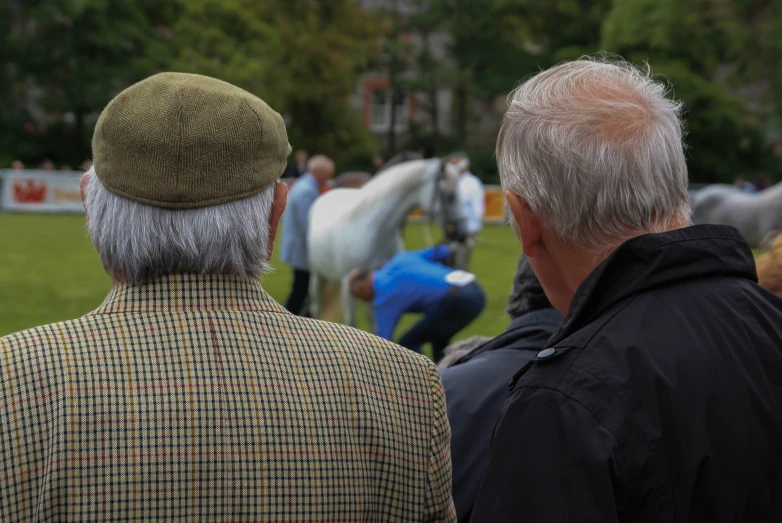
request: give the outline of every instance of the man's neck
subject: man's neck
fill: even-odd
[[[553,242],[551,246],[552,254],[552,258],[557,266],[557,270],[561,276],[561,285],[559,292],[560,296],[558,309],[565,314],[569,308],[573,298],[578,289],[587,277],[601,264],[607,259],[624,243],[637,237],[647,234],[661,233],[690,226],[689,219],[673,219],[647,231],[643,231],[611,240],[603,248],[586,248],[578,247],[562,242]]]
[[[573,248],[561,251],[556,257],[556,271],[561,275],[560,288],[558,294],[563,298],[554,300],[555,307],[565,315],[569,309],[570,304],[578,289],[586,278],[606,259],[611,255],[615,248],[598,252]]]
[[[322,187],[324,184],[324,182],[321,182],[318,177],[314,174],[310,172],[309,175],[314,181],[319,188],[323,188]]]

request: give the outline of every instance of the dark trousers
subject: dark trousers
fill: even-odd
[[[472,283],[464,287],[453,287],[441,300],[438,304],[425,314],[423,318],[401,337],[398,344],[420,353],[422,345],[428,342],[432,345],[434,361],[439,361],[442,357],[444,350],[449,343],[452,337],[480,315],[485,305],[485,296],[481,287],[476,283]]]
[[[309,291],[310,272],[308,271],[298,269],[294,269],[292,286],[291,291],[285,305],[286,309],[293,314],[300,315]]]

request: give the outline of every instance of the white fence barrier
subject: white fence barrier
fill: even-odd
[[[0,170],[0,209],[12,211],[49,212],[84,212],[80,195],[80,172],[48,171],[24,170],[25,171]]]
[[[56,213],[71,212],[79,213],[84,211],[81,201],[79,184],[82,173],[77,172],[25,170],[21,171],[7,170],[0,170],[0,210],[9,211],[50,212]],[[485,222],[504,223],[507,217],[501,186],[485,186]],[[411,220],[415,221],[421,218],[421,211],[417,208],[411,215]]]

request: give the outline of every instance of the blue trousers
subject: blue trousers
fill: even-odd
[[[412,327],[399,340],[400,345],[420,353],[423,344],[431,342],[435,363],[441,359],[444,350],[450,342],[451,338],[480,315],[485,306],[485,294],[478,283],[474,282],[464,287],[452,287],[450,291]]]

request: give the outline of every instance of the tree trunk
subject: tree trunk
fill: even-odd
[[[89,107],[83,102],[78,102],[74,111],[74,132],[72,133],[73,139],[72,138],[73,147],[72,151],[78,151],[80,157],[73,156],[73,158],[68,160],[69,162],[74,161],[78,167],[85,158],[91,158],[92,155],[89,147],[84,145],[90,143],[90,137],[86,135],[85,122],[85,118],[89,111]]]
[[[439,128],[439,112],[437,96],[438,92],[435,84],[430,93],[431,106],[430,111],[432,130],[432,153],[434,156],[438,156],[439,150],[439,139],[440,135]]]
[[[390,93],[391,101],[391,110],[387,140],[388,155],[393,156],[396,152],[396,133],[395,129],[396,125],[396,100],[397,96],[396,79],[395,77],[390,75],[389,79],[391,83]]]
[[[83,136],[85,128],[84,119],[85,121],[85,114],[88,109],[82,104],[78,104],[75,113],[75,134],[80,140],[83,139]]]
[[[463,147],[466,142],[467,134],[467,107],[468,99],[467,90],[464,79],[460,79],[457,84],[454,91],[454,96],[456,127],[456,135],[461,147]]]
[[[439,148],[439,116],[438,89],[435,67],[436,67],[431,56],[430,47],[430,35],[428,31],[423,34],[424,52],[424,63],[426,67],[427,87],[427,96],[429,100],[429,105],[428,109],[431,122],[432,146],[432,154],[437,157]]]
[[[401,61],[399,44],[401,39],[401,34],[399,4],[399,0],[395,0],[392,4],[392,23],[393,23],[391,36],[393,44],[390,48],[390,53],[388,65],[389,93],[391,100],[391,110],[387,140],[388,155],[391,156],[396,153],[396,102],[398,95],[399,70],[401,67]]]

